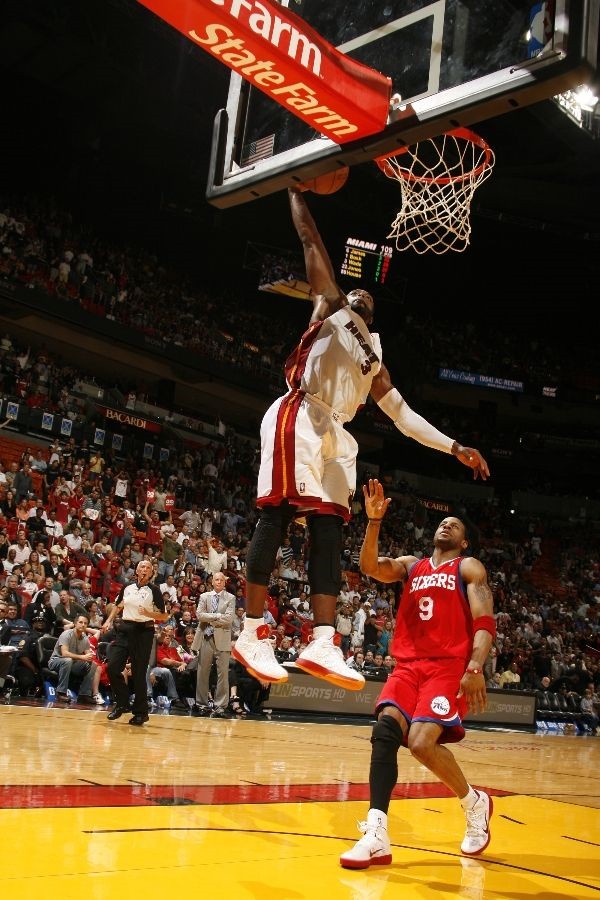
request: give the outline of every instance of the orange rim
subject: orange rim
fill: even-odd
[[[404,146],[374,159],[374,161],[382,172],[388,177],[397,178],[399,174],[404,180],[427,184],[446,184],[463,181],[469,178],[475,178],[490,166],[493,154],[491,148],[483,138],[468,129],[461,127],[450,131],[445,134],[470,142],[484,151],[484,157],[481,163],[475,168],[454,176],[443,176],[438,178],[430,176],[419,176],[415,175],[407,169],[395,169],[390,166],[389,159],[399,157],[410,151],[410,146]]]

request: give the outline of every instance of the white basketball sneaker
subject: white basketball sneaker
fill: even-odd
[[[365,869],[372,865],[389,865],[392,861],[391,849],[387,829],[387,814],[375,809],[369,809],[367,821],[358,823],[359,830],[363,832],[363,836],[352,849],[340,855],[340,863],[342,867],[352,869]]]
[[[363,688],[365,684],[365,680],[362,674],[347,666],[340,648],[334,644],[332,638],[318,638],[309,643],[296,660],[295,665],[302,670],[312,675],[325,680],[337,686],[350,690],[357,691]]]
[[[471,809],[465,811],[467,826],[465,836],[461,845],[461,853],[470,856],[477,856],[485,850],[490,842],[491,837],[490,826],[490,820],[493,813],[493,801],[484,791],[477,791],[479,798]]]
[[[232,656],[244,666],[250,674],[260,681],[272,683],[284,682],[288,680],[288,672],[277,662],[273,648],[268,638],[269,630],[268,626],[261,626],[255,636],[248,632],[242,630],[232,649]],[[263,628],[267,628],[267,635],[263,637],[259,636],[265,634]]]

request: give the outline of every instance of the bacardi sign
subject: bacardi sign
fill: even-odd
[[[147,431],[160,432],[162,429],[160,424],[126,412],[107,407],[99,407],[100,412],[105,416],[107,420],[118,422],[119,424],[133,426]]]

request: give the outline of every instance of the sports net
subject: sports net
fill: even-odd
[[[383,173],[400,184],[403,204],[392,224],[388,239],[394,239],[398,250],[403,251],[411,248],[419,254],[430,252],[442,254],[450,250],[461,253],[469,245],[471,230],[470,216],[471,204],[475,191],[491,173],[495,162],[493,151],[483,139],[468,129],[460,128],[431,139],[425,140],[375,160]]]

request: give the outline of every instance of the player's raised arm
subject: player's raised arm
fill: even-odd
[[[383,487],[377,479],[369,479],[368,484],[363,486],[363,490],[365,501],[365,509],[368,519],[367,527],[360,553],[359,562],[361,572],[383,583],[391,583],[406,579],[408,557],[397,558],[383,557],[378,556],[378,546],[380,526],[391,500],[384,496]]]
[[[473,478],[486,480],[490,474],[487,462],[477,449],[463,446],[454,439],[443,434],[420,415],[413,411],[392,383],[387,368],[382,364],[380,371],[373,380],[370,393],[375,401],[403,434],[424,445],[455,456],[463,464],[473,470]]]
[[[293,223],[303,246],[306,271],[313,295],[313,311],[311,321],[323,320],[349,302],[337,283],[331,260],[301,191],[291,187],[288,191]]]

